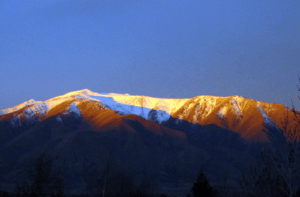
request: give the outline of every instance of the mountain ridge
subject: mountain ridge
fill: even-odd
[[[135,95],[110,93],[106,94],[96,93],[84,88],[83,90],[75,91],[43,101],[35,101],[32,99],[16,106],[6,109],[0,111],[0,120],[9,115],[13,125],[20,125],[22,121],[18,117],[22,116],[29,121],[39,121],[52,116],[59,116],[60,113],[69,113],[74,112],[81,116],[81,111],[85,111],[85,117],[89,117],[96,128],[100,128],[99,121],[96,121],[97,114],[97,110],[103,109],[117,111],[120,115],[134,114],[148,120],[162,124],[170,119],[171,117],[179,120],[184,120],[194,124],[207,125],[214,124],[222,128],[232,130],[240,134],[244,138],[248,140],[256,139],[258,134],[253,132],[259,132],[262,140],[267,140],[266,136],[262,131],[264,128],[262,123],[272,124],[272,126],[282,128],[281,122],[284,118],[284,113],[288,114],[292,123],[292,112],[282,105],[278,104],[263,102],[238,96],[218,97],[215,96],[201,95],[191,98],[176,99],[172,98],[160,98]],[[86,107],[95,112],[87,112]],[[91,106],[95,107],[92,110]]]

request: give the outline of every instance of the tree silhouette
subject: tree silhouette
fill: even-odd
[[[242,172],[242,179],[240,183],[241,188],[247,193],[260,197],[261,196],[282,196],[293,197],[293,194],[298,187],[297,182],[300,172],[299,168],[300,160],[300,121],[299,114],[295,109],[294,104],[292,108],[286,108],[284,119],[281,121],[282,129],[265,123],[264,124],[265,129],[263,130],[267,135],[271,142],[268,146],[261,150],[261,157],[255,166],[251,166],[250,173],[246,173]],[[295,122],[294,126],[290,125],[290,118],[288,117],[289,111],[293,112],[293,118]],[[300,83],[300,78],[298,75],[299,81]],[[299,86],[298,89],[300,91]]]
[[[250,169],[245,171],[243,169],[241,178],[239,182],[241,188],[244,192],[246,196],[250,196],[263,197],[267,196],[278,197],[286,196],[283,190],[287,190],[288,186],[278,171],[276,166],[274,165],[274,161],[278,161],[278,165],[281,165],[280,155],[277,150],[272,151],[270,147],[266,146],[261,149],[261,157],[256,159],[258,160],[250,165]]]
[[[43,197],[49,197],[51,196],[60,197],[64,195],[64,185],[63,180],[61,176],[61,171],[54,172],[52,171],[53,167],[53,162],[50,156],[43,153],[37,158],[33,162],[32,168],[28,169],[29,176],[29,180],[25,181],[21,184],[17,184],[15,188],[15,192],[16,196],[22,196]]]
[[[209,197],[214,196],[214,191],[212,187],[210,185],[208,181],[206,176],[203,171],[203,168],[201,167],[200,171],[197,177],[197,179],[192,188],[192,193],[193,197]]]

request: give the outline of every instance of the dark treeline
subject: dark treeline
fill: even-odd
[[[53,162],[50,156],[43,153],[33,161],[31,167],[28,171],[29,178],[21,183],[16,183],[15,187],[12,193],[3,192],[2,196],[29,197],[49,197],[86,196],[121,197],[119,196],[130,197],[147,197],[153,196],[154,188],[153,184],[145,178],[136,183],[132,174],[116,169],[113,163],[112,157],[106,157],[104,169],[100,172],[96,169],[94,170],[93,179],[87,184],[84,192],[79,195],[71,195],[65,190],[65,186],[61,170],[53,171]]]
[[[195,180],[190,180],[191,184],[190,191],[186,192],[185,196],[191,196],[195,197],[202,196],[229,197],[229,196],[262,197],[268,196],[273,197],[300,197],[300,145],[299,141],[300,137],[300,121],[296,115],[296,110],[294,118],[297,124],[291,127],[289,123],[290,118],[286,116],[282,123],[282,129],[266,124],[264,125],[266,129],[265,131],[271,142],[266,144],[261,148],[259,156],[251,163],[246,163],[240,169],[241,173],[238,178],[238,183],[233,187],[229,183],[232,176],[230,170],[224,170],[218,184],[211,184],[207,178],[206,167],[199,166],[199,172],[195,176]],[[88,175],[89,179],[85,184],[85,190],[80,194],[75,195],[70,193],[65,186],[67,182],[64,178],[62,170],[54,166],[54,163],[50,155],[42,154],[33,161],[27,170],[28,175],[25,181],[15,183],[15,188],[11,191],[0,191],[0,197],[69,197],[73,196],[82,197],[90,197],[94,196],[105,197],[161,197],[174,196],[165,191],[165,194],[158,192],[157,184],[146,175],[137,177],[135,174],[116,165],[114,152],[112,149],[104,158],[102,167],[92,169]]]
[[[297,133],[299,133],[300,121],[299,125],[293,129],[284,131],[278,129],[267,132],[273,140],[273,144],[268,144],[261,149],[260,154],[256,161],[241,169],[241,175],[239,178],[239,186],[234,189],[228,185],[229,173],[225,173],[220,185],[213,187],[208,180],[205,171],[201,167],[197,177],[186,196],[191,196],[195,197],[206,196],[224,197],[231,196],[262,197],[268,196],[273,197],[300,197],[300,145]],[[85,191],[79,195],[72,195],[65,189],[65,185],[61,170],[54,171],[52,158],[48,155],[42,154],[33,161],[31,166],[28,170],[28,179],[22,182],[16,183],[13,191],[7,192],[0,192],[0,197],[69,197],[67,196],[87,197],[95,196],[104,197],[167,197],[167,194],[161,194],[156,191],[156,184],[150,181],[146,176],[138,179],[131,173],[121,170],[116,167],[111,156],[107,156],[104,161],[105,165],[101,170],[95,169],[91,176],[91,180],[87,183]]]
[[[300,120],[299,127],[295,127],[296,131],[291,130],[289,131],[277,130],[268,132],[275,139],[273,145],[270,144],[263,147],[259,158],[253,163],[244,168],[239,179],[239,186],[233,190],[227,183],[229,175],[225,173],[221,185],[213,187],[208,180],[204,169],[201,167],[196,179],[186,196],[200,197],[220,197],[235,196],[258,197],[268,196],[273,197],[280,197],[284,196],[289,197],[300,197],[300,179],[300,144],[295,134],[300,129]],[[13,191],[9,193],[7,192],[0,192],[0,197],[63,197],[90,197],[94,196],[105,197],[165,197],[169,195],[156,192],[156,184],[150,181],[146,176],[137,180],[133,174],[118,169],[114,164],[112,156],[107,156],[104,161],[105,165],[101,170],[95,169],[91,175],[90,182],[87,183],[85,191],[82,194],[72,195],[66,190],[61,170],[54,171],[52,158],[48,155],[42,154],[33,161],[31,166],[28,170],[28,179],[20,183],[16,183]]]

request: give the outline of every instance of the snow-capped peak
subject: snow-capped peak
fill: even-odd
[[[206,95],[202,96],[197,96],[193,98],[184,98],[180,99],[174,98],[159,98],[126,94],[106,93],[101,93],[93,92],[87,89],[82,89],[84,90],[75,91],[43,101],[38,101],[30,100],[14,107],[0,111],[0,114],[5,114],[14,112],[24,108],[23,112],[31,119],[39,120],[44,117],[46,117],[49,111],[63,103],[66,112],[74,112],[83,118],[81,111],[83,110],[80,106],[81,101],[90,101],[99,103],[109,109],[114,110],[123,115],[134,114],[151,121],[161,123],[170,119],[170,117],[183,120],[197,124],[218,124],[222,126],[221,122],[231,121],[230,125],[226,123],[229,129],[234,129],[236,125],[243,119],[246,119],[255,114],[255,116],[259,116],[256,110],[251,110],[251,115],[247,113],[248,109],[258,108],[263,117],[265,121],[275,126],[275,123],[270,122],[273,118],[272,113],[268,113],[272,110],[263,106],[270,106],[268,103],[260,102],[265,105],[257,105],[259,102],[251,99],[246,99],[240,96],[219,97]],[[272,105],[274,109],[276,105]],[[229,126],[234,124],[234,127]]]
[[[91,111],[90,109],[101,110],[105,108],[117,111],[120,115],[134,114],[151,121],[161,124],[169,120],[171,121],[175,120],[177,123],[181,120],[196,124],[205,125],[214,124],[224,128],[238,132],[244,133],[245,137],[249,138],[253,137],[252,131],[260,130],[263,126],[259,123],[264,122],[275,127],[281,123],[279,121],[285,109],[284,105],[261,102],[237,96],[219,97],[216,96],[202,95],[191,98],[159,98],[135,95],[110,93],[101,93],[93,92],[87,89],[75,91],[43,101],[35,101],[32,99],[14,107],[0,111],[0,115],[12,113],[12,116],[4,116],[8,118],[12,118],[11,123],[16,126],[23,124],[22,120],[26,119],[32,122],[40,121],[46,118],[54,116],[59,123],[63,118],[64,114],[75,115],[87,121],[91,118],[97,118],[98,111]],[[251,124],[246,123],[251,122]]]
[[[164,99],[142,96],[133,96],[128,94],[104,93],[96,93],[86,89],[78,91],[71,92],[61,97],[66,97],[70,96],[71,97],[95,101],[99,102],[106,107],[112,110],[115,110],[123,114],[135,114],[142,117],[146,119],[150,119],[155,117],[156,121],[160,123],[170,118],[170,113],[174,112],[184,104],[188,99]],[[152,110],[156,110],[156,114],[150,113]]]
[[[37,102],[33,99],[31,99],[29,100],[24,102],[11,108],[3,109],[5,110],[0,110],[0,116],[5,114],[12,113],[21,109],[25,107],[33,104]]]

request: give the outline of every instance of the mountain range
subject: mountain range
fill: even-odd
[[[259,153],[260,147],[265,143],[269,143],[270,139],[266,131],[283,129],[282,121],[287,117],[289,121],[289,129],[295,126],[294,116],[300,116],[300,112],[293,113],[293,110],[280,104],[262,102],[237,96],[224,97],[208,96],[197,96],[193,98],[175,99],[156,98],[145,96],[135,96],[126,94],[98,93],[86,89],[72,92],[43,101],[36,101],[32,99],[16,106],[0,111],[0,188],[11,190],[15,183],[26,178],[26,169],[31,165],[30,161],[38,155],[45,152],[53,157],[55,166],[62,170],[66,186],[72,192],[82,192],[91,181],[91,175],[94,169],[101,171],[104,167],[104,161],[107,156],[112,154],[116,168],[134,174],[138,179],[145,176],[157,184],[157,191],[179,195],[187,193],[201,166],[205,169],[212,184],[218,186],[220,179],[225,172],[230,172],[230,183],[232,187],[236,186],[240,172],[242,166],[252,161]]]

